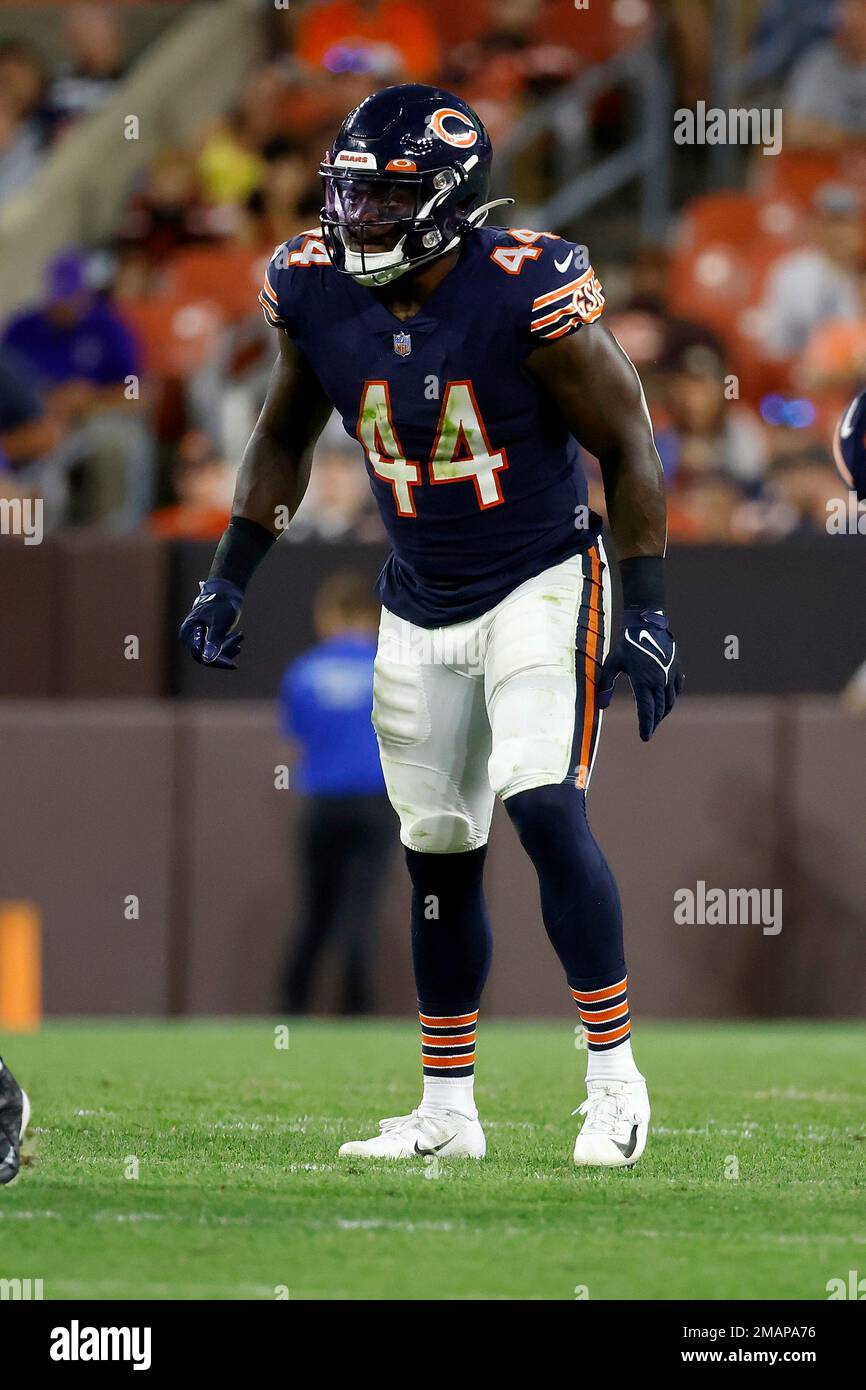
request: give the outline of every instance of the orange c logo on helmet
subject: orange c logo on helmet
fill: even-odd
[[[430,128],[434,134],[447,143],[458,148],[469,148],[477,142],[478,136],[477,132],[465,114],[456,109],[444,107],[437,110],[433,115],[430,122]],[[453,119],[461,123],[465,128],[455,132],[446,130],[444,123],[446,118]]]

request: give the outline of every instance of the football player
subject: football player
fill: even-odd
[[[858,502],[866,501],[866,389],[855,397],[837,423],[833,441],[833,453],[838,471],[848,487],[854,491]],[[866,711],[866,661],[855,672],[847,683],[843,692],[844,701],[853,712],[861,714]]]
[[[837,424],[833,441],[833,452],[838,472],[849,488],[855,490],[858,501],[866,501],[866,389],[851,402]]]
[[[19,1172],[21,1143],[28,1125],[30,1116],[29,1099],[0,1057],[0,1186],[13,1181]]]
[[[276,249],[259,298],[280,345],[270,389],[239,470],[232,517],[180,636],[198,661],[233,668],[241,640],[239,619],[248,581],[305,493],[312,447],[333,406],[365,450],[367,473],[393,548],[377,585],[383,608],[375,673],[373,720],[412,884],[411,935],[421,1029],[423,1095],[412,1114],[382,1121],[378,1136],[342,1145],[340,1154],[360,1157],[483,1156],[486,1148],[473,1090],[478,1009],[492,951],[481,880],[495,796],[500,796],[538,875],[543,919],[585,1030],[588,1049],[587,1095],[573,1157],[579,1165],[632,1166],[644,1152],[650,1111],[646,1084],[633,1058],[620,902],[611,872],[588,826],[585,805],[602,719],[620,671],[632,681],[641,739],[648,740],[675,703],[682,677],[666,611],[663,572],[667,522],[663,479],[640,382],[630,361],[601,323],[604,294],[582,245],[528,228],[485,228],[492,146],[481,120],[463,100],[439,88],[411,84],[378,91],[349,114],[320,168],[325,193],[320,226]],[[621,574],[625,610],[612,634],[609,568],[579,462],[578,442],[599,459]]]

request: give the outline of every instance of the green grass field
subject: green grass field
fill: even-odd
[[[485,1162],[374,1164],[336,1158],[340,1141],[374,1132],[379,1117],[407,1112],[418,1099],[417,1040],[413,1024],[292,1024],[288,1050],[275,1048],[273,1021],[199,1024],[52,1024],[33,1036],[2,1041],[5,1058],[30,1092],[34,1109],[28,1162],[16,1183],[0,1190],[0,1278],[43,1278],[45,1298],[273,1299],[281,1287],[294,1299],[571,1299],[585,1285],[590,1299],[825,1299],[827,1280],[866,1270],[866,1027],[835,1024],[641,1026],[635,1050],[650,1083],[655,1118],[647,1153],[634,1171],[575,1170],[570,1161],[585,1056],[575,1053],[569,1026],[481,1023],[477,1096],[489,1143]]]

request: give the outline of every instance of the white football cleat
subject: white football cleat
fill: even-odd
[[[650,1113],[650,1105],[645,1080],[631,1082],[607,1080],[588,1081],[587,1098],[574,1113],[585,1115],[585,1121],[575,1141],[574,1163],[581,1166],[631,1167],[639,1160],[646,1146]]]
[[[380,1121],[380,1134],[370,1139],[344,1143],[339,1150],[339,1156],[392,1159],[439,1157],[444,1158],[463,1157],[477,1159],[485,1157],[486,1141],[480,1123],[456,1111],[443,1111],[432,1114],[421,1114],[415,1109],[411,1114]]]

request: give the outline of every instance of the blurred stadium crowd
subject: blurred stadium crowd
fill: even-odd
[[[318,222],[318,161],[345,112],[375,87],[407,80],[439,81],[474,103],[501,148],[530,111],[592,67],[633,46],[655,43],[669,71],[675,200],[666,236],[653,243],[606,234],[609,202],[576,225],[549,228],[587,242],[608,296],[606,320],[641,371],[671,492],[671,541],[741,543],[825,530],[827,500],[842,493],[829,448],[834,420],[866,376],[866,0],[753,0],[736,7],[735,58],[749,61],[753,91],[738,92],[736,104],[784,111],[782,150],[771,156],[752,146],[737,149],[732,173],[720,178],[709,148],[674,146],[674,109],[708,100],[713,87],[714,7],[710,0],[594,0],[585,8],[555,0],[299,0],[250,8],[250,22],[261,26],[260,62],[249,71],[241,99],[184,146],[164,148],[132,188],[113,237],[100,245],[64,247],[46,267],[41,302],[13,307],[0,327],[0,496],[37,494],[46,500],[46,530],[75,527],[198,538],[219,536],[228,515],[234,470],[263,397],[275,345],[255,302],[265,263],[277,243]],[[46,162],[63,158],[65,132],[109,103],[130,72],[125,32],[129,4],[65,6],[62,14],[65,60],[52,66],[30,40],[0,37],[0,207],[25,193]],[[381,534],[356,445],[333,419],[320,442],[311,488],[289,538],[377,539]],[[635,119],[626,97],[609,91],[590,104],[585,159],[616,149]],[[543,204],[555,178],[543,133],[514,164],[516,212]],[[604,511],[596,477],[593,504]]]

